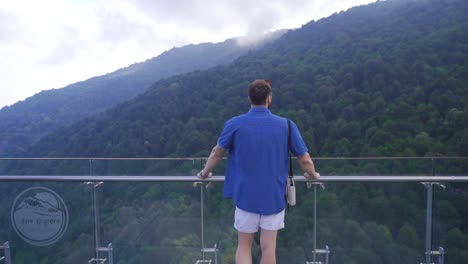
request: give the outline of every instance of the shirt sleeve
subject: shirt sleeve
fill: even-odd
[[[225,123],[223,130],[220,136],[219,136],[217,144],[222,148],[225,150],[229,150],[232,148],[233,142],[233,138],[235,130],[233,123],[233,119],[231,119]]]
[[[304,155],[308,150],[296,124],[291,120],[291,151],[296,157]]]

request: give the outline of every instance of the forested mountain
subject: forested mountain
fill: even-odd
[[[435,2],[431,1],[388,1],[358,8],[304,25],[301,29],[289,32],[276,42],[237,60],[232,64],[178,76],[160,81],[145,93],[97,117],[91,118],[44,138],[25,153],[34,156],[103,156],[101,157],[191,155],[207,154],[210,146],[215,143],[224,121],[231,116],[247,111],[246,86],[254,78],[268,78],[272,80],[274,95],[273,112],[287,116],[297,121],[313,153],[323,156],[386,156],[467,155],[468,144],[467,71],[467,25],[466,6],[460,1]]]
[[[176,76],[158,81],[144,93],[111,109],[45,137],[24,152],[22,156],[76,157],[83,156],[106,157],[143,157],[206,156],[214,145],[225,121],[231,117],[248,111],[247,86],[250,81],[259,78],[271,79],[273,91],[273,112],[293,119],[298,125],[313,156],[467,156],[468,143],[468,7],[465,0],[434,0],[392,1],[388,0],[351,9],[289,31],[278,40],[235,60],[230,64]],[[328,184],[327,190],[319,193],[319,246],[332,245],[331,263],[418,263],[424,260],[425,190],[421,184],[352,184]],[[192,263],[199,251],[200,240],[198,220],[200,192],[188,185],[156,184],[108,184],[103,187],[103,239],[120,245],[116,258],[123,263]],[[434,204],[434,244],[446,248],[446,263],[468,263],[468,216],[466,187],[453,184],[444,192],[438,192]],[[299,204],[286,217],[286,229],[278,236],[278,263],[303,263],[312,245],[312,193],[299,186]],[[209,205],[206,211],[210,233],[207,238],[222,245],[222,263],[231,263],[235,249],[235,234],[231,229],[233,204],[222,199],[220,184],[209,190]],[[316,165],[321,174],[426,174],[432,172],[430,163],[413,161],[328,163],[320,160]],[[132,163],[118,161],[97,164],[95,174],[188,174],[194,164],[156,164],[148,162]],[[71,164],[52,166],[11,163],[2,169],[11,173],[86,173],[86,168]],[[72,247],[84,247],[92,241],[92,228],[82,229],[76,224],[66,236],[72,241],[57,248],[63,253]],[[436,164],[435,172],[439,174],[467,174],[467,161]],[[45,260],[62,260],[73,261],[70,256],[50,255]],[[73,260],[85,261],[90,252],[74,255]],[[16,256],[25,263],[32,258],[25,253]],[[72,189],[66,194],[79,196],[82,192]],[[91,219],[83,210],[74,209],[84,218]],[[79,209],[78,200],[72,200]],[[215,174],[224,174],[221,169]]]
[[[88,80],[69,85],[63,88],[44,91],[9,107],[5,107],[0,110],[0,157],[9,156],[18,151],[23,150],[43,136],[60,127],[67,126],[132,98],[144,91],[157,80],[179,74],[199,70],[207,69],[216,65],[227,64],[252,49],[260,47],[266,43],[274,40],[283,34],[284,29],[265,36],[260,42],[239,46],[237,39],[230,39],[220,43],[205,43],[194,45],[189,45],[167,51],[158,56],[102,76],[92,78]]]

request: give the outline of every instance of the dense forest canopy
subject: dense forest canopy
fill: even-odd
[[[314,157],[425,156],[468,156],[468,7],[465,0],[436,1],[432,0],[398,1],[384,1],[350,9],[290,31],[274,42],[252,51],[229,64],[166,78],[155,83],[144,93],[111,109],[46,136],[19,155],[34,157],[155,157],[206,156],[214,144],[225,120],[248,111],[247,86],[250,81],[259,78],[271,79],[273,89],[273,112],[295,120]],[[332,246],[331,263],[418,263],[424,260],[425,203],[426,189],[420,184],[391,184],[335,183],[318,193],[318,247]],[[200,255],[200,190],[188,184],[154,184],[106,183],[102,188],[102,201],[103,243],[114,242],[116,263],[193,263]],[[47,254],[39,250],[34,251],[17,241],[20,247],[15,256],[15,263],[29,263],[36,258],[38,263],[84,263],[92,253],[92,216],[88,209],[90,193],[81,186],[49,184],[64,192],[70,202],[71,214],[79,215],[71,225],[63,244],[53,247],[63,254]],[[468,214],[466,185],[450,184],[445,191],[435,188],[434,209],[434,245],[446,248],[446,263],[468,263]],[[443,160],[435,164],[429,160],[350,162],[317,161],[317,169],[324,174],[429,174],[467,174],[468,168],[466,160]],[[278,263],[302,263],[311,256],[313,214],[313,193],[299,185],[299,205],[286,216],[286,229],[280,233],[278,244]],[[215,184],[206,191],[206,240],[220,245],[222,263],[232,263],[236,244],[235,233],[231,227],[233,207],[231,202],[222,199],[222,184]],[[159,163],[145,162],[101,161],[96,164],[94,174],[112,174],[185,175],[202,166],[191,162]],[[87,173],[87,163],[41,162],[36,163],[10,162],[0,167],[6,173],[62,174]],[[3,209],[8,207],[10,194],[22,189],[22,185],[0,186],[5,196]],[[83,249],[81,253],[62,253],[77,247]],[[13,237],[12,232],[0,232],[0,236]]]

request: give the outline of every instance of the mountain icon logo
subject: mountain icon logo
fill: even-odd
[[[11,212],[11,221],[15,231],[24,241],[32,245],[39,246],[45,246],[53,244],[61,238],[67,229],[69,217],[67,208],[61,197],[55,192],[50,189],[43,187],[31,187],[20,193],[16,198],[13,204]]]

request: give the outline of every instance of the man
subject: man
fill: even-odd
[[[236,206],[234,226],[238,232],[238,245],[236,253],[236,264],[247,264],[252,263],[251,248],[255,233],[260,229],[260,245],[262,253],[261,264],[276,264],[276,246],[277,230],[284,228],[284,213],[286,205],[285,197],[286,179],[288,172],[288,124],[287,119],[274,115],[269,110],[272,100],[272,95],[270,82],[265,80],[255,80],[249,85],[248,99],[252,107],[248,113],[233,118],[225,123],[223,131],[211,153],[203,170],[196,175],[202,180],[212,176],[212,171],[223,157],[226,151],[229,151],[228,164],[224,188],[224,197],[233,199]],[[318,179],[319,175],[315,170],[312,159],[296,125],[291,120],[291,151],[297,158],[304,172],[304,177],[311,179]]]

